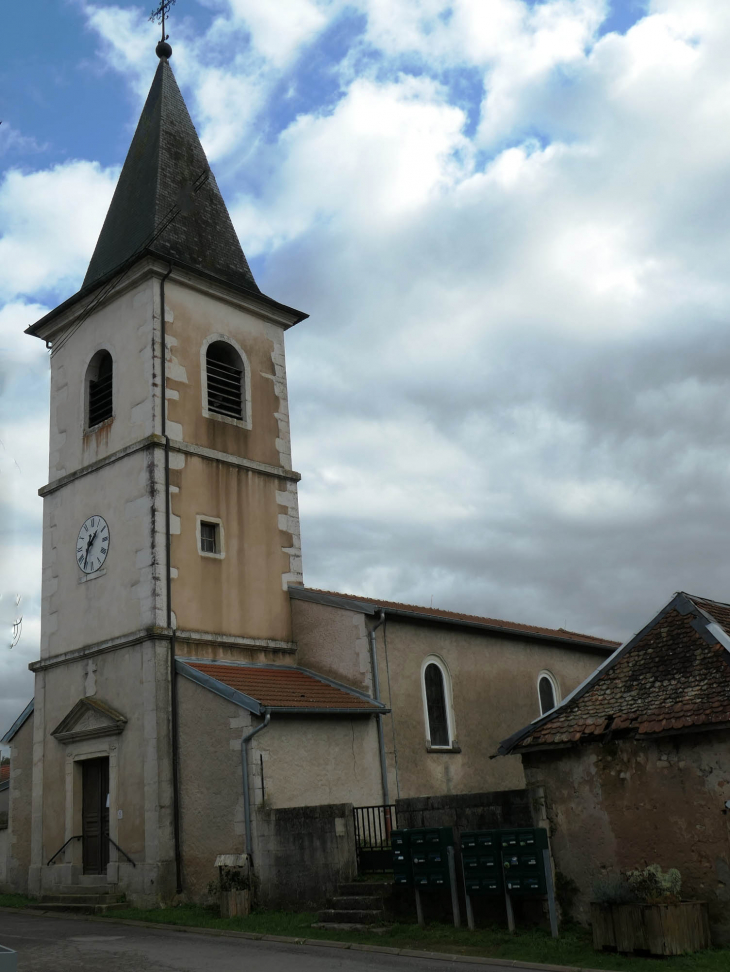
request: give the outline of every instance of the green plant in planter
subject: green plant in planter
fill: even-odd
[[[626,876],[628,885],[633,892],[636,899],[647,904],[678,904],[681,899],[680,895],[682,882],[680,871],[673,867],[665,873],[658,864],[652,864],[641,870],[628,871]]]

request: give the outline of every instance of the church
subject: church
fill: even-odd
[[[39,490],[44,502],[41,642],[33,700],[2,738],[11,748],[8,829],[0,835],[0,886],[33,895],[84,888],[113,889],[141,907],[203,895],[219,854],[247,855],[254,869],[264,860],[269,815],[278,808],[391,806],[404,797],[522,788],[525,784],[520,758],[488,759],[501,739],[555,706],[611,655],[616,643],[588,635],[308,588],[304,585],[297,493],[300,476],[292,467],[285,357],[285,332],[308,317],[259,291],[170,67],[171,47],[163,40],[157,47],[159,64],[81,289],[27,330],[51,351],[49,482]]]

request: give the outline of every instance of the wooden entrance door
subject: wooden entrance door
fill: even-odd
[[[108,804],[109,782],[109,758],[105,757],[82,762],[82,794],[83,872],[87,874],[104,874],[109,860],[109,809]]]

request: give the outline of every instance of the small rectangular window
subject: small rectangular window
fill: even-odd
[[[206,553],[219,553],[218,528],[218,524],[202,521],[200,523],[200,542],[201,552]]]

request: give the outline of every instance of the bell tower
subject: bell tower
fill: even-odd
[[[51,349],[51,428],[48,484],[40,490],[44,500],[43,595],[40,659],[32,665],[36,678],[29,890],[33,893],[81,883],[103,883],[129,892],[138,902],[167,900],[180,886],[174,658],[240,659],[271,664],[290,661],[293,651],[288,585],[302,582],[296,474],[291,463],[283,332],[307,316],[260,293],[170,67],[171,47],[163,40],[156,49],[160,61],[81,290],[27,330]]]

